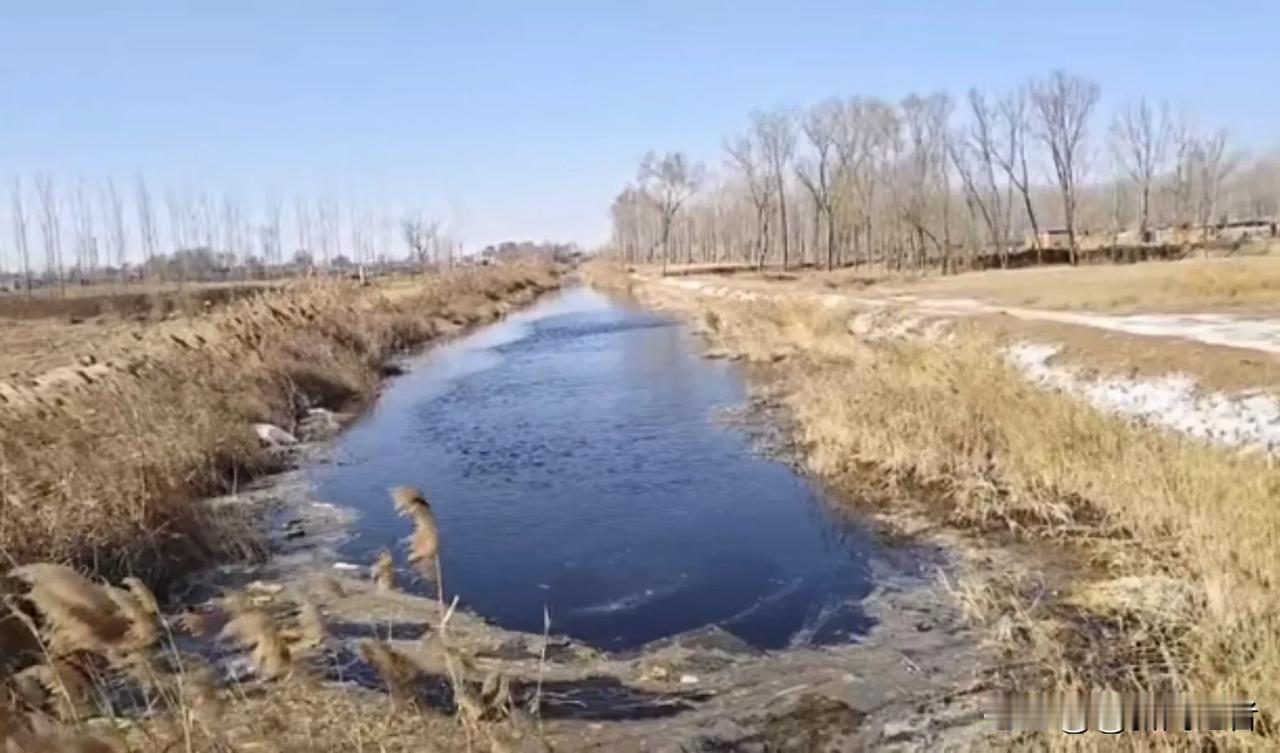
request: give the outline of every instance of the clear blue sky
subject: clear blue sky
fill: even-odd
[[[185,180],[218,191],[375,197],[397,204],[419,204],[451,217],[469,247],[506,238],[561,239],[593,244],[607,237],[607,205],[646,148],[680,149],[718,164],[721,139],[742,127],[749,110],[781,104],[804,105],[830,95],[870,94],[896,99],[912,91],[1008,87],[1061,66],[1101,82],[1105,108],[1140,92],[1184,106],[1205,126],[1227,126],[1242,144],[1256,148],[1275,144],[1280,116],[1280,2],[1072,0],[1065,2],[804,2],[800,1],[568,2],[160,2],[4,0],[0,13],[0,179],[44,169],[60,176],[130,179],[140,169],[156,183]]]

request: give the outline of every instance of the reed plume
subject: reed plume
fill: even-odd
[[[364,639],[357,646],[359,657],[372,667],[386,686],[394,701],[409,700],[412,696],[413,683],[421,673],[418,666],[409,658],[383,641],[375,639]]]
[[[130,632],[133,623],[122,611],[109,590],[92,582],[69,567],[46,563],[36,563],[13,569],[12,574],[32,586],[28,598],[45,619],[44,636],[54,655],[82,651],[104,654],[122,644]]]
[[[319,646],[325,642],[327,635],[327,630],[323,615],[315,603],[304,598],[299,605],[298,620],[298,625],[301,643],[304,647],[311,648]]]
[[[390,494],[398,514],[411,519],[415,527],[409,542],[409,559],[426,579],[436,581],[439,599],[443,603],[443,592],[442,579],[439,564],[439,531],[435,516],[425,496],[416,488],[407,486],[398,486],[390,489]]]
[[[196,638],[201,638],[207,635],[209,631],[209,621],[208,616],[200,612],[193,610],[187,610],[180,615],[175,621],[176,625],[181,631],[190,636]]]
[[[285,673],[290,668],[290,653],[289,648],[269,614],[260,608],[251,607],[237,613],[224,627],[219,637],[230,640],[242,646],[251,648],[254,667],[259,676],[265,679],[275,678]]]
[[[69,662],[52,658],[47,663],[34,665],[23,670],[16,675],[18,681],[14,684],[19,690],[23,700],[36,709],[43,709],[50,700],[54,700],[57,715],[65,719],[75,719],[80,717],[82,712],[89,708],[93,693],[93,682],[80,668]]]
[[[140,579],[131,576],[123,579],[122,583],[133,596],[136,601],[144,608],[146,612],[155,617],[160,615],[159,603],[154,594]]]
[[[370,571],[379,591],[390,591],[394,589],[394,565],[391,553],[384,549],[379,554]]]
[[[144,599],[139,599],[134,589],[126,590],[107,586],[106,591],[115,603],[121,614],[128,620],[129,626],[118,647],[128,650],[140,650],[151,646],[157,641],[159,634],[156,619],[156,612],[151,610]],[[154,606],[154,599],[150,603]]]

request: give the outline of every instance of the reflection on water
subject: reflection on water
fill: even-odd
[[[362,515],[344,555],[366,563],[384,546],[401,556],[410,523],[395,516],[385,489],[399,483],[423,488],[440,518],[445,586],[478,613],[508,628],[541,632],[544,602],[552,613],[554,630],[608,648],[621,648],[716,623],[762,648],[847,640],[870,625],[855,603],[871,589],[868,561],[874,550],[868,533],[829,521],[811,485],[783,465],[753,455],[747,438],[712,421],[715,410],[742,402],[744,386],[730,364],[700,358],[683,330],[665,318],[618,303],[588,289],[574,288],[478,333],[424,355],[409,373],[391,383],[372,411],[339,439],[338,462],[314,469],[322,498],[357,509]]]

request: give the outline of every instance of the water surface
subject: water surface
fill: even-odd
[[[762,648],[848,640],[870,627],[857,602],[869,592],[875,548],[868,532],[829,519],[816,488],[789,468],[753,453],[748,436],[716,419],[719,410],[743,403],[745,386],[731,363],[702,359],[686,331],[667,318],[614,301],[589,289],[575,288],[417,359],[407,374],[391,382],[372,410],[339,439],[335,462],[315,469],[320,498],[354,508],[361,515],[343,556],[366,563],[383,547],[393,550],[402,568],[408,522],[395,516],[385,489],[401,483],[423,488],[440,521],[445,587],[476,612],[508,628],[541,632],[544,603],[552,614],[553,630],[607,648],[624,648],[714,623]]]

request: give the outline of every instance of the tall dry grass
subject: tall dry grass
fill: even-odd
[[[990,542],[1012,540],[1035,544],[1030,550],[1055,553],[981,582],[952,584],[956,596],[1024,668],[1023,678],[1048,685],[1180,687],[1257,699],[1263,711],[1263,735],[1235,737],[1233,744],[1271,745],[1276,734],[1270,715],[1280,702],[1280,597],[1275,589],[1280,580],[1280,471],[1272,461],[1149,429],[1097,411],[1079,399],[1032,386],[1003,361],[996,343],[965,326],[936,341],[867,341],[850,334],[848,312],[801,304],[713,302],[684,296],[673,304],[695,314],[713,346],[763,365],[763,374],[795,420],[797,438],[809,467],[850,494],[889,512],[910,508]],[[1171,741],[1193,747],[1205,740]]]
[[[394,353],[472,323],[496,317],[511,304],[557,284],[551,264],[523,263],[448,272],[403,283],[391,291],[338,281],[301,284],[230,303],[179,332],[168,329],[140,339],[131,348],[100,354],[68,384],[28,387],[0,399],[0,549],[15,563],[43,560],[74,562],[102,573],[136,573],[149,579],[176,571],[186,561],[253,553],[253,539],[242,513],[227,505],[216,510],[193,502],[200,496],[233,488],[254,475],[278,466],[279,456],[260,446],[250,426],[265,421],[292,430],[307,408],[356,403],[373,392],[384,360]]]

